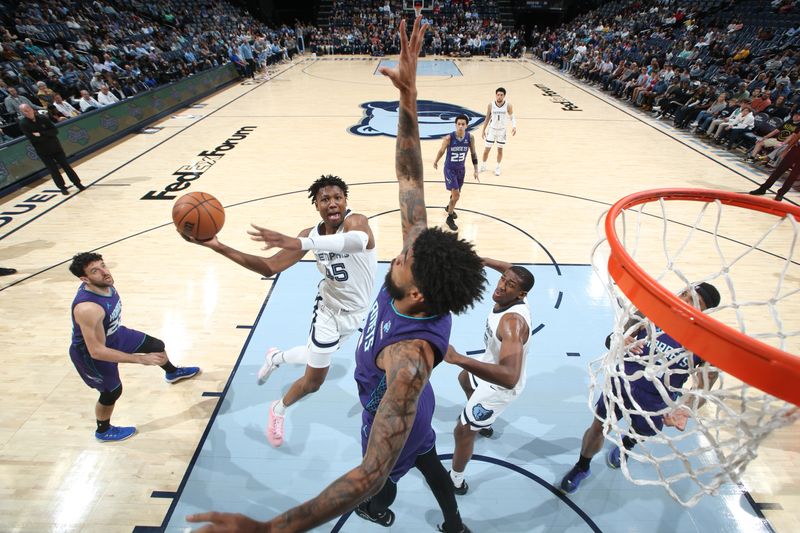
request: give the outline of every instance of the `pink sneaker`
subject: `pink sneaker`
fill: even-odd
[[[284,422],[285,416],[274,414],[274,406],[278,403],[278,399],[270,404],[268,424],[265,430],[268,442],[274,447],[279,447],[283,443],[284,429]]]

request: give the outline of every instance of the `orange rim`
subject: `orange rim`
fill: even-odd
[[[800,406],[800,358],[744,334],[703,313],[682,301],[645,272],[626,251],[616,235],[615,220],[623,210],[660,199],[707,202],[719,200],[722,204],[754,210],[781,217],[790,215],[800,222],[800,207],[785,203],[743,194],[712,190],[675,188],[647,190],[629,195],[615,203],[609,211],[605,221],[605,231],[611,250],[608,265],[609,272],[621,290],[640,311],[688,349],[722,370],[767,393]]]

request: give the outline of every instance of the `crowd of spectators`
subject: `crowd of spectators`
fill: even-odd
[[[738,151],[748,161],[774,168],[788,149],[787,142],[800,127],[800,14],[791,0],[748,0],[731,4],[716,0],[677,4],[674,0],[636,0],[608,4],[554,30],[534,31],[531,39],[535,57],[556,65],[564,72],[600,88],[664,121],[671,121],[674,127],[692,132],[709,143]]]
[[[499,19],[499,11],[494,0],[484,1],[462,0],[443,0],[434,2],[432,11],[423,11],[423,23],[431,24],[431,30],[427,34],[423,49],[426,54],[459,57],[478,55],[520,57],[524,52],[524,29],[504,28]],[[365,54],[380,56],[399,53],[399,42],[396,31],[400,15],[404,14],[402,2],[397,0],[334,0],[332,13],[327,27],[318,28],[311,36],[311,50],[318,54]]]
[[[20,104],[28,104],[36,110],[47,113],[53,122],[60,122],[117,102],[153,88],[232,61],[243,76],[254,76],[255,72],[268,64],[288,59],[303,45],[296,38],[296,29],[285,26],[270,28],[229,3],[210,0],[160,0],[153,2],[141,0],[39,0],[41,1],[2,2],[3,27],[0,42],[0,143],[19,135]]]

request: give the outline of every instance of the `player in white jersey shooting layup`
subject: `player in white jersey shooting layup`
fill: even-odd
[[[512,128],[512,136],[516,134],[516,120],[513,114],[513,108],[511,104],[505,100],[506,91],[503,87],[499,87],[496,91],[496,96],[494,101],[490,103],[487,109],[487,114],[484,121],[481,134],[486,142],[480,169],[481,172],[486,171],[486,163],[492,147],[496,142],[497,146],[497,162],[494,175],[499,176],[501,172],[500,166],[503,156],[503,149],[505,145],[507,136],[507,127],[510,120]]]
[[[468,399],[454,430],[455,446],[450,474],[456,495],[467,494],[468,486],[464,478],[464,470],[472,455],[476,433],[489,437],[493,434],[492,425],[502,412],[522,393],[526,381],[525,362],[531,334],[531,318],[526,297],[534,284],[534,275],[527,268],[488,258],[483,258],[484,266],[494,269],[502,274],[492,295],[495,304],[487,320],[484,334],[485,352],[477,358],[468,357],[457,353],[450,345],[444,361],[464,368],[457,378]]]
[[[256,240],[266,244],[265,249],[276,247],[283,250],[268,258],[243,253],[220,243],[216,237],[201,243],[244,267],[268,277],[283,271],[300,261],[309,250],[313,251],[318,269],[325,277],[320,281],[307,343],[284,351],[273,347],[267,351],[264,364],[258,373],[258,383],[262,385],[277,367],[285,363],[307,365],[304,375],[293,383],[283,398],[271,403],[266,434],[271,445],[277,447],[283,443],[285,411],[288,407],[309,394],[317,391],[327,376],[332,355],[363,322],[371,302],[377,262],[374,238],[366,216],[347,210],[348,185],[337,176],[327,175],[319,178],[308,189],[310,197],[322,219],[320,223],[299,233],[298,237],[292,237],[254,225],[248,233]]]

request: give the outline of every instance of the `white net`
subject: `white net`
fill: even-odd
[[[701,359],[703,355],[688,352],[667,332],[642,316],[607,271],[609,248],[603,230],[605,213],[598,224],[601,236],[592,253],[592,266],[609,293],[616,316],[608,354],[590,364],[592,403],[601,394],[608,415],[600,419],[607,438],[621,448],[621,468],[626,478],[640,485],[662,485],[675,500],[690,507],[706,494],[716,493],[725,482],[737,482],[750,461],[756,457],[759,444],[775,429],[793,422],[799,417],[797,407],[754,388]],[[616,234],[627,252],[646,273],[675,294],[684,294],[695,307],[699,305],[697,287],[702,281],[716,286],[721,296],[721,304],[705,313],[741,332],[791,354],[800,354],[800,224],[791,216],[780,217],[714,202],[680,201],[659,199],[621,212],[615,222]],[[629,451],[623,447],[623,438],[636,443]]]

